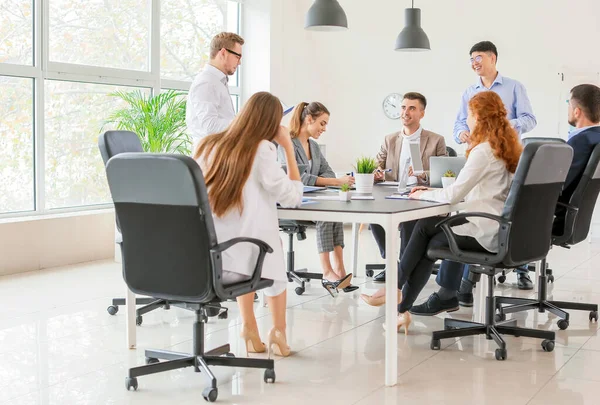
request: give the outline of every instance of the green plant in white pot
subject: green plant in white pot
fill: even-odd
[[[455,182],[456,178],[456,174],[451,170],[447,170],[442,176],[442,184],[443,188],[449,187],[449,186]]]
[[[350,187],[348,184],[345,183],[340,186],[339,197],[339,199],[342,201],[349,201],[351,200],[351,196]]]
[[[108,124],[114,124],[118,130],[124,130],[131,131],[137,134],[145,152],[164,153],[178,153],[190,156],[191,141],[186,132],[186,104],[185,93],[178,91],[170,90],[155,96],[147,95],[139,91],[125,92],[119,91],[109,94],[126,102],[127,106],[112,113],[105,122],[103,127]]]
[[[371,194],[373,190],[374,178],[374,171],[376,170],[377,166],[375,159],[367,157],[360,157],[356,162],[355,171],[355,184],[356,192],[359,193]]]

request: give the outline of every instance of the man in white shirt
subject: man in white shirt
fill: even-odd
[[[235,33],[223,32],[213,38],[210,45],[210,60],[203,71],[197,75],[192,84],[187,98],[186,124],[191,135],[193,144],[195,145],[205,136],[223,131],[233,120],[235,112],[228,86],[228,76],[234,75],[241,62],[244,39]]]

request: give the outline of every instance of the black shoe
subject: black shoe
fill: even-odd
[[[350,285],[346,287],[341,290],[346,293],[348,293],[356,290],[360,288],[359,287],[354,285]]]
[[[429,297],[425,303],[412,307],[409,311],[412,315],[429,316],[433,316],[443,312],[453,312],[459,310],[459,305],[458,298],[454,297],[448,300],[440,300],[438,293],[432,293]]]
[[[528,274],[526,273],[518,273],[518,289],[523,290],[532,290],[534,287],[532,282]]]
[[[385,283],[386,279],[385,278],[385,270],[381,272],[380,273],[373,277],[373,282],[381,282]]]
[[[459,291],[458,296],[459,305],[465,307],[472,307],[474,302],[474,298],[472,293],[460,293]]]

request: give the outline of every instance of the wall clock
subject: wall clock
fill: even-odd
[[[382,105],[384,114],[391,119],[399,119],[401,114],[400,111],[400,105],[402,101],[402,95],[397,93],[392,93],[384,98]]]

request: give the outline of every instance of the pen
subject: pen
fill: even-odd
[[[346,175],[353,177],[354,177],[354,172],[350,172],[346,173]]]
[[[382,169],[384,170],[380,169],[377,169],[378,172],[385,172],[383,173],[388,172],[392,172],[392,169]]]

